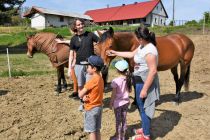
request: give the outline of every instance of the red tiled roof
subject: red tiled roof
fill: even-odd
[[[129,19],[142,18],[146,17],[156,6],[159,2],[162,2],[159,0],[152,0],[150,1],[138,3],[137,2],[132,4],[125,5],[114,7],[99,9],[86,11],[85,14],[85,15],[89,15],[94,21],[95,22],[102,22],[109,21],[124,20]]]

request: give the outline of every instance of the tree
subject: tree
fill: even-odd
[[[172,19],[169,23],[169,26],[174,26],[174,21]]]
[[[210,12],[204,12],[203,15],[203,19],[199,20],[199,23],[202,24],[203,24],[205,18],[205,24],[210,24]]]
[[[185,25],[197,25],[198,24],[196,20],[193,20],[186,22]]]
[[[0,25],[2,25],[6,23],[11,23],[12,16],[16,16],[18,15],[18,11],[22,5],[26,0],[0,0]]]
[[[205,21],[208,25],[210,22],[210,13],[208,12],[204,12]]]

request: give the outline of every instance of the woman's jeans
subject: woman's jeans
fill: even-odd
[[[150,130],[151,120],[146,114],[144,109],[144,105],[145,97],[144,99],[140,98],[140,93],[143,87],[143,83],[136,83],[135,86],[136,101],[139,112],[141,117],[142,123],[143,132],[145,136],[149,136],[150,134]]]

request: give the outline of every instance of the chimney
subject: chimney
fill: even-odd
[[[125,4],[122,4],[122,6],[125,6]]]
[[[134,4],[137,4],[139,2],[134,2]]]
[[[107,8],[109,8],[109,4],[107,4]]]

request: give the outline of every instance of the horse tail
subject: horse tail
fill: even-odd
[[[187,69],[184,79],[184,85],[185,91],[188,91],[189,87],[190,71],[190,69],[191,65],[189,64],[187,68]]]

